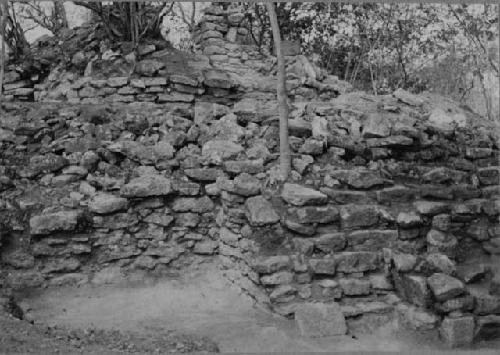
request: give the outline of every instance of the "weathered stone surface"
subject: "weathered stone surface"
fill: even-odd
[[[343,313],[345,317],[354,317],[370,313],[375,314],[382,314],[391,312],[394,308],[388,304],[383,302],[377,301],[370,302],[370,301],[365,302],[361,301],[355,303],[343,305],[341,306]],[[352,323],[348,324],[349,330]],[[366,318],[362,318],[362,320],[366,320]]]
[[[489,156],[493,154],[493,150],[490,148],[484,148],[470,147],[466,147],[465,152],[466,157],[474,159],[484,158]]]
[[[457,268],[457,277],[465,283],[472,283],[480,280],[485,277],[489,270],[489,268],[483,264],[473,263],[475,264],[461,265]]]
[[[490,286],[489,293],[492,295],[500,296],[500,273],[496,273],[490,282]]]
[[[94,227],[101,228],[105,228],[113,230],[125,228],[129,228],[135,226],[139,222],[136,214],[122,213],[121,212],[112,214],[100,216],[94,216],[93,223]]]
[[[404,241],[417,238],[420,236],[421,232],[420,228],[411,228],[409,229],[399,229],[398,232],[398,238]]]
[[[337,303],[332,303],[327,304],[315,303],[307,303],[297,306],[295,313],[295,318],[302,336],[313,337],[322,337],[340,335],[346,334],[347,328],[344,316],[340,307]]]
[[[398,225],[402,228],[412,228],[418,226],[422,224],[422,221],[421,216],[413,212],[400,212],[397,217],[397,221]]]
[[[209,163],[221,165],[224,160],[236,157],[239,154],[243,151],[243,147],[239,144],[233,142],[220,140],[212,140],[205,143],[202,148],[202,155]]]
[[[193,249],[194,254],[210,255],[214,254],[218,247],[218,243],[214,241],[208,240],[207,241],[203,241],[199,242],[196,243]]]
[[[293,280],[293,278],[294,274],[290,272],[286,271],[281,271],[268,275],[263,276],[259,279],[263,285],[269,286],[273,286],[285,284],[290,284]]]
[[[179,198],[174,201],[172,208],[175,212],[192,212],[199,213],[212,212],[214,208],[214,204],[208,196],[197,198],[188,198],[190,197],[183,198]]]
[[[397,148],[405,146],[409,146],[413,144],[413,139],[409,137],[401,135],[392,135],[385,138],[367,138],[366,143],[367,147],[371,148],[382,147],[390,147]]]
[[[500,338],[500,316],[496,315],[488,315],[490,316],[479,317],[477,318],[476,327],[475,337],[475,341],[487,340],[491,340]]]
[[[292,159],[292,166],[300,175],[304,174],[314,161],[314,158],[310,155],[305,155],[305,154],[298,157],[296,157]]]
[[[273,302],[278,303],[285,303],[289,302],[294,299],[296,294],[297,294],[297,289],[294,287],[290,285],[278,285],[273,291],[269,296],[269,297]]]
[[[474,335],[474,318],[471,316],[463,316],[461,317],[446,317],[441,324],[439,331],[440,336],[445,342],[448,346],[453,347],[457,347],[466,346],[472,344],[473,339]]]
[[[224,174],[221,169],[211,168],[194,168],[190,169],[185,169],[184,171],[186,175],[192,179],[199,181],[216,181],[218,177],[222,177]]]
[[[407,274],[400,274],[393,272],[392,274],[396,290],[401,297],[408,302],[421,307],[425,307],[429,304],[431,299],[430,296],[431,296],[429,288],[428,289],[426,278],[422,276]]]
[[[460,171],[454,170],[444,167],[439,167],[429,171],[422,176],[423,180],[435,184],[443,184],[449,182],[454,182],[458,183],[462,181],[467,175],[466,173]]]
[[[445,232],[449,231],[451,224],[451,216],[448,214],[437,214],[439,215],[435,215],[432,219],[432,227],[437,230],[440,231]]]
[[[431,253],[425,256],[425,257],[417,267],[418,271],[430,276],[435,273],[443,273],[449,275],[454,275],[456,271],[456,264],[447,256],[443,254],[437,253]]]
[[[322,259],[310,259],[309,262],[309,266],[310,266],[313,273],[323,275],[335,275],[336,267],[336,262],[334,258],[324,258]]]
[[[498,167],[488,167],[486,168],[482,168],[478,170],[477,175],[482,185],[496,185],[500,184],[500,175],[499,171],[500,171]]]
[[[399,320],[402,326],[408,329],[415,330],[430,330],[434,329],[438,326],[440,319],[438,316],[428,311],[416,307],[411,305],[399,304],[397,307],[397,311]]]
[[[416,209],[420,214],[433,216],[438,214],[447,212],[449,209],[449,205],[445,203],[440,202],[426,201],[418,201],[413,204]]]
[[[348,296],[359,296],[366,295],[370,294],[371,286],[370,281],[368,280],[352,278],[340,278],[339,281],[340,286],[342,289],[344,294]]]
[[[318,249],[326,253],[331,253],[340,251],[344,250],[346,246],[346,242],[345,233],[340,232],[338,233],[329,233],[323,234],[318,238],[314,242],[314,246]]]
[[[34,177],[41,173],[46,172],[55,172],[69,165],[69,161],[65,158],[61,156],[50,153],[43,155],[36,155],[30,158],[29,165],[26,172],[28,177]]]
[[[359,227],[369,227],[375,225],[379,222],[379,208],[375,205],[346,205],[339,208],[340,209],[341,227],[344,229]]]
[[[223,163],[224,170],[230,173],[237,174],[245,173],[252,174],[256,174],[262,172],[264,169],[264,163],[263,159],[255,159],[253,160],[227,161]],[[248,155],[248,150],[247,153]]]
[[[120,153],[126,156],[131,160],[135,160],[145,165],[152,164],[156,164],[162,161],[173,158],[175,151],[171,144],[164,142],[159,142],[152,146],[146,146],[138,142],[126,140],[128,141],[120,141],[113,144],[108,147],[109,151]]]
[[[245,98],[235,103],[233,110],[234,114],[238,116],[238,120],[242,122],[261,122],[266,119],[276,116],[277,112],[277,107],[275,102],[270,102],[257,100],[252,98]],[[310,133],[310,127],[309,130]]]
[[[313,156],[317,156],[322,154],[325,148],[325,144],[324,141],[318,139],[312,138],[306,138],[306,139],[302,145],[299,149],[300,153]]]
[[[397,240],[398,236],[398,232],[395,230],[361,230],[349,233],[346,237],[347,243],[347,247],[353,250],[358,251],[372,251],[374,252],[382,250],[382,248],[389,247]]]
[[[253,196],[259,194],[261,189],[260,180],[253,176],[247,173],[244,173],[237,176],[234,180],[234,188],[233,192],[239,195],[246,196]]]
[[[490,239],[490,237],[488,231],[489,223],[487,218],[485,217],[486,218],[481,218],[471,223],[467,229],[466,233],[472,238],[478,241],[484,241]]]
[[[436,107],[431,113],[428,120],[427,124],[435,129],[439,130],[446,134],[446,135],[450,135],[457,126],[461,126],[465,125],[467,118],[464,112],[457,112],[457,110],[449,111],[442,107]]]
[[[180,196],[195,196],[199,194],[200,190],[200,184],[184,181],[174,181],[173,180],[172,185],[173,190],[177,192]]]
[[[128,81],[128,77],[111,77],[107,79],[107,85],[111,87],[121,87],[127,85]]]
[[[257,272],[262,274],[266,274],[273,273],[291,267],[290,257],[283,255],[278,256],[264,257],[256,258],[258,259],[253,260],[252,265],[253,269]]]
[[[230,245],[234,247],[238,247],[238,240],[239,242],[241,236],[240,235],[233,232],[227,228],[226,227],[222,227],[219,232],[219,239],[224,243],[228,245]]]
[[[398,253],[394,253],[392,257],[392,260],[394,264],[396,271],[401,272],[408,272],[413,270],[416,264],[417,260],[416,256],[412,255],[413,254]]]
[[[101,193],[94,196],[88,205],[90,211],[95,213],[102,214],[106,214],[127,209],[128,205],[128,200],[124,198],[118,197],[111,194]]]
[[[474,304],[474,313],[480,315],[496,314],[500,314],[500,296],[491,295],[487,293],[476,290],[478,291],[469,290],[473,296],[475,301]]]
[[[199,214],[195,213],[188,212],[186,213],[177,213],[175,221],[176,221],[176,225],[183,227],[189,227],[193,228],[197,226],[200,222],[200,218]]]
[[[247,212],[247,217],[250,223],[255,226],[260,226],[272,224],[279,222],[280,216],[276,212],[269,201],[267,201],[264,197],[260,196],[256,196],[246,199],[245,205]]]
[[[145,59],[137,63],[136,68],[136,72],[141,75],[148,76],[152,76],[165,66],[166,65],[158,60],[150,59]]]
[[[359,168],[361,169],[347,170],[338,170],[330,171],[329,174],[334,178],[345,183],[354,188],[361,189],[367,189],[375,186],[379,186],[384,184],[385,180],[381,178],[379,174],[374,171],[369,170]]]
[[[219,88],[224,89],[228,89],[232,88],[235,84],[233,80],[229,76],[226,72],[214,70],[210,70],[204,73],[205,80],[204,78],[204,84],[209,87]]]
[[[327,202],[327,196],[320,192],[316,190],[298,185],[297,184],[285,183],[281,196],[285,201],[293,205],[299,206],[323,204]]]
[[[445,301],[453,298],[460,295],[465,291],[465,287],[463,283],[459,280],[455,278],[445,274],[441,273],[436,273],[428,278],[427,282],[436,300],[441,301]]]
[[[44,278],[42,274],[38,271],[16,270],[18,271],[13,271],[8,273],[5,281],[8,286],[15,290],[19,289],[28,288],[36,288],[41,286],[44,282]]]
[[[500,237],[494,237],[489,240],[490,241],[484,242],[483,242],[482,246],[485,251],[490,254],[496,255],[500,255]]]
[[[325,194],[337,203],[342,205],[347,204],[366,204],[372,201],[370,197],[365,192],[361,191],[339,190],[328,188],[323,187],[319,190]]]
[[[284,221],[284,225],[289,229],[303,235],[311,236],[315,234],[316,228],[314,225],[310,225],[302,224],[292,219],[288,218],[287,217]]]
[[[459,297],[455,298],[445,301],[441,303],[436,303],[434,307],[438,312],[447,314],[453,312],[465,312],[472,311],[474,307],[474,298],[469,295]]]
[[[379,266],[379,258],[377,253],[373,252],[365,252],[361,251],[359,252],[345,252],[339,253],[334,256],[336,263],[337,271],[347,273],[365,272],[367,271],[376,270]]]
[[[44,264],[43,271],[44,273],[67,272],[72,272],[77,270],[80,268],[81,264],[79,260],[73,257],[68,257],[63,259],[51,260]]]
[[[143,175],[133,179],[122,187],[120,191],[120,195],[124,197],[133,198],[140,198],[154,196],[162,196],[171,194],[173,190],[172,191],[171,183],[169,179],[159,175],[147,174],[149,175]]]
[[[194,95],[190,94],[175,92],[175,91],[169,94],[159,94],[157,99],[159,103],[176,103],[174,102],[188,103],[193,102],[195,98]]]
[[[77,229],[78,225],[82,220],[83,216],[82,211],[72,210],[70,211],[63,211],[35,216],[30,219],[30,231],[32,235],[38,235],[49,234],[53,232],[70,231]]]
[[[362,132],[364,138],[381,138],[389,136],[391,132],[391,125],[389,120],[380,113],[370,113],[367,118],[363,128],[363,134]]]
[[[35,257],[30,253],[20,249],[9,252],[2,253],[1,258],[2,262],[15,268],[28,269],[34,267],[35,263]],[[0,240],[1,243],[1,237]]]
[[[458,243],[457,239],[452,235],[443,233],[433,229],[428,232],[426,239],[427,243],[427,248],[428,252],[433,253],[441,253],[453,258],[456,256]]]
[[[181,84],[189,86],[196,87],[199,85],[199,80],[194,77],[189,75],[183,74],[174,74],[170,75],[169,80],[174,83]]]
[[[477,215],[481,213],[481,208],[484,200],[480,199],[473,199],[456,204],[452,207],[452,215],[454,219],[466,218],[472,215]]]
[[[342,296],[342,290],[339,285],[337,281],[329,279],[322,279],[317,282],[317,284],[313,284],[312,290],[313,298],[318,298],[315,296],[318,296],[327,300],[336,299],[340,299]],[[319,295],[316,295],[316,293],[319,293]]]
[[[370,274],[369,277],[372,289],[377,290],[392,290],[394,287],[389,277],[383,274]]]
[[[291,136],[302,137],[307,137],[311,136],[312,132],[312,127],[311,122],[306,121],[302,119],[290,119],[288,122],[289,132]]]
[[[292,214],[294,211],[300,223],[320,223],[322,224],[336,222],[339,218],[339,212],[337,208],[332,206],[308,206],[292,210]]]
[[[144,222],[155,224],[160,226],[167,227],[173,222],[175,218],[174,217],[164,213],[155,212],[148,215],[148,216],[144,218]]]
[[[380,203],[387,204],[391,204],[399,202],[403,202],[412,201],[414,198],[416,193],[414,188],[398,185],[396,186],[388,187],[377,191],[377,199]]]
[[[194,120],[196,124],[207,123],[228,113],[228,108],[225,106],[210,102],[196,100],[194,108]]]

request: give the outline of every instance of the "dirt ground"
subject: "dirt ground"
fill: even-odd
[[[98,285],[86,284],[80,287],[50,288],[26,295],[22,304],[35,325],[27,327],[25,321],[0,319],[0,329],[8,329],[0,334],[0,348],[7,352],[39,352],[43,350],[65,353],[80,350],[86,353],[108,351],[127,352],[208,351],[235,352],[321,352],[344,351],[406,351],[410,350],[429,351],[445,349],[435,333],[416,333],[399,330],[396,324],[379,330],[376,334],[312,339],[301,337],[294,321],[275,316],[254,306],[254,302],[223,277],[221,271],[213,264],[203,264],[194,269],[169,278],[155,279],[140,274],[126,280],[118,275],[108,277],[109,285]],[[499,349],[500,342],[479,345],[482,350]]]

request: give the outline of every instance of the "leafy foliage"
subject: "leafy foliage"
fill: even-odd
[[[471,72],[476,76],[489,72],[498,75],[498,60],[489,46],[489,42],[498,38],[498,11],[495,5],[471,5],[374,3],[354,4],[328,3],[281,3],[276,7],[284,39],[300,41],[304,53],[309,55],[330,72],[350,82],[358,88],[370,90],[377,94],[386,93],[400,87],[417,92],[425,90],[437,90],[459,98],[471,88]],[[254,42],[261,47],[270,46],[269,23],[263,15],[264,4],[247,4],[247,18]]]
[[[3,21],[2,35],[2,39],[5,43],[9,49],[14,58],[18,59],[19,58],[26,53],[29,48],[29,45],[26,39],[25,35],[26,29],[23,29],[19,22],[16,11],[15,11],[13,2],[2,3],[3,6],[0,7],[0,15],[6,21]]]
[[[75,1],[75,4],[90,9],[105,26],[108,33],[109,37],[122,41],[130,41],[137,44],[143,38],[147,38],[154,39],[161,38],[161,26],[164,18],[172,9],[173,3],[157,2],[154,1],[150,2],[95,2]]]
[[[30,21],[36,25],[48,30],[55,35],[59,35],[61,31],[68,28],[68,22],[65,8],[63,3],[55,1],[51,2],[43,1],[33,1],[26,0],[18,2],[19,6],[17,8],[19,18]]]

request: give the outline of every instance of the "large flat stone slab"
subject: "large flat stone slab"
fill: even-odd
[[[327,202],[328,198],[327,196],[319,191],[306,187],[296,184],[286,183],[283,188],[281,196],[284,200],[290,204],[298,206],[323,204]]]
[[[69,211],[63,211],[35,216],[30,219],[30,231],[32,235],[40,235],[49,234],[55,232],[72,231],[76,229],[79,223],[82,218],[82,212],[77,210],[71,210]]]

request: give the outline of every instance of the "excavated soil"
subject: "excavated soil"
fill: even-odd
[[[238,352],[299,352],[445,350],[436,332],[418,333],[400,330],[395,322],[371,334],[360,334],[316,339],[301,337],[294,321],[276,316],[256,306],[253,300],[242,293],[224,277],[215,263],[205,263],[177,275],[160,279],[138,273],[125,277],[110,273],[106,279],[106,284],[85,284],[78,287],[65,287],[51,288],[25,294],[20,303],[25,312],[25,317],[34,323],[4,317],[0,317],[0,327],[7,330],[0,334],[0,348],[7,352],[32,352],[45,351],[66,353],[81,350],[87,353],[106,351],[111,353],[132,352],[205,351]],[[500,342],[477,344],[482,350],[498,349]]]

